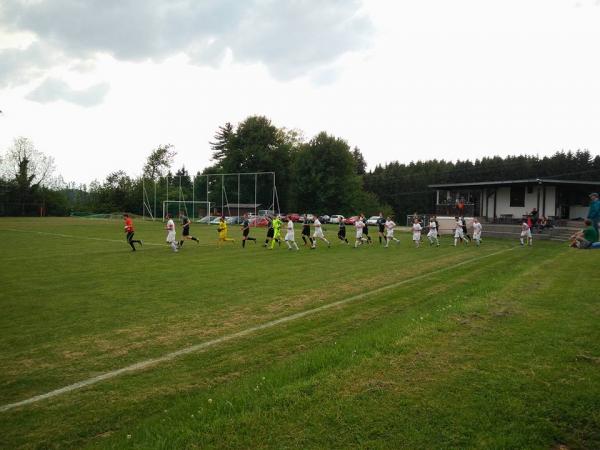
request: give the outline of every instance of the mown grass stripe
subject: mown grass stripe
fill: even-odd
[[[0,413],[19,407],[28,405],[64,394],[128,373],[139,371],[158,364],[166,362],[187,354],[194,353],[207,348],[266,329],[271,328],[280,324],[292,321],[332,308],[362,299],[369,296],[375,295],[430,276],[440,274],[477,261],[498,255],[512,250],[517,247],[510,247],[499,251],[473,258],[445,267],[384,286],[340,300],[251,327],[244,330],[174,351],[157,358],[153,358],[95,376],[40,395],[35,396],[21,401],[7,404],[0,406]]]

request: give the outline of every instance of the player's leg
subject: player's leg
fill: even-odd
[[[132,232],[128,232],[126,237],[128,244],[131,246],[132,250],[132,251],[136,251],[136,249],[134,245],[134,241],[133,239],[134,233]]]

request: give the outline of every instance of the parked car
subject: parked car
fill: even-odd
[[[252,227],[265,227],[267,226],[269,222],[266,217],[254,217],[251,219],[249,219],[249,226]]]
[[[330,216],[325,214],[319,217],[319,221],[322,223],[326,223],[324,224],[330,223]]]
[[[288,213],[287,217],[288,216],[294,222],[299,222],[301,221],[301,217],[300,214],[296,213]]]
[[[197,220],[196,223],[206,224],[210,222],[215,216],[205,216],[202,218]]]
[[[213,217],[210,222],[210,224],[214,224],[213,225],[221,223],[220,222],[220,216],[210,216]]]
[[[239,224],[242,222],[242,218],[238,216],[229,216],[225,218],[227,224]]]
[[[335,224],[339,224],[340,222],[345,220],[345,217],[341,215],[332,215],[330,218],[330,223]]]
[[[356,221],[357,221],[359,217],[357,216],[353,216],[349,218],[346,218],[344,221],[344,223],[347,225],[354,225]]]
[[[377,225],[377,223],[380,217],[378,216],[372,216],[366,221],[368,225],[372,226],[373,225]]]

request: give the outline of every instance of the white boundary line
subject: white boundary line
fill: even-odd
[[[93,237],[72,235],[56,233],[37,231],[23,230],[8,228],[0,228],[0,231],[4,231],[17,232],[29,234],[37,234],[57,237],[77,239],[84,240],[91,240],[107,242],[112,242],[124,244],[128,244],[125,239],[121,240]],[[161,244],[157,243],[143,241],[142,247],[147,245],[151,246],[155,246],[168,247],[168,243]],[[200,243],[199,246],[215,246],[210,244],[206,243]],[[191,245],[189,246],[197,246],[198,244]]]
[[[58,389],[17,402],[0,406],[0,413],[19,407],[34,403],[70,392],[128,373],[139,371],[154,365],[170,361],[181,356],[196,352],[255,332],[266,329],[332,308],[362,299],[366,297],[386,291],[414,281],[451,270],[464,265],[510,251],[517,247],[512,247],[492,253],[477,257],[430,272],[377,288],[373,290],[314,308],[277,319],[228,335],[177,350],[156,358],[149,359],[78,382]]]

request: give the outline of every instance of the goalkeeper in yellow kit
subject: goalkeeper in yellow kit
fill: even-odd
[[[234,239],[230,238],[227,237],[227,233],[228,227],[224,217],[222,216],[221,215],[219,224],[217,229],[219,238],[218,236],[217,246],[220,247],[222,242],[234,242]]]
[[[282,221],[278,215],[274,219],[272,224],[274,231],[273,239],[272,239],[270,248],[273,249],[276,241],[277,241],[278,245],[281,246],[281,231]]]

